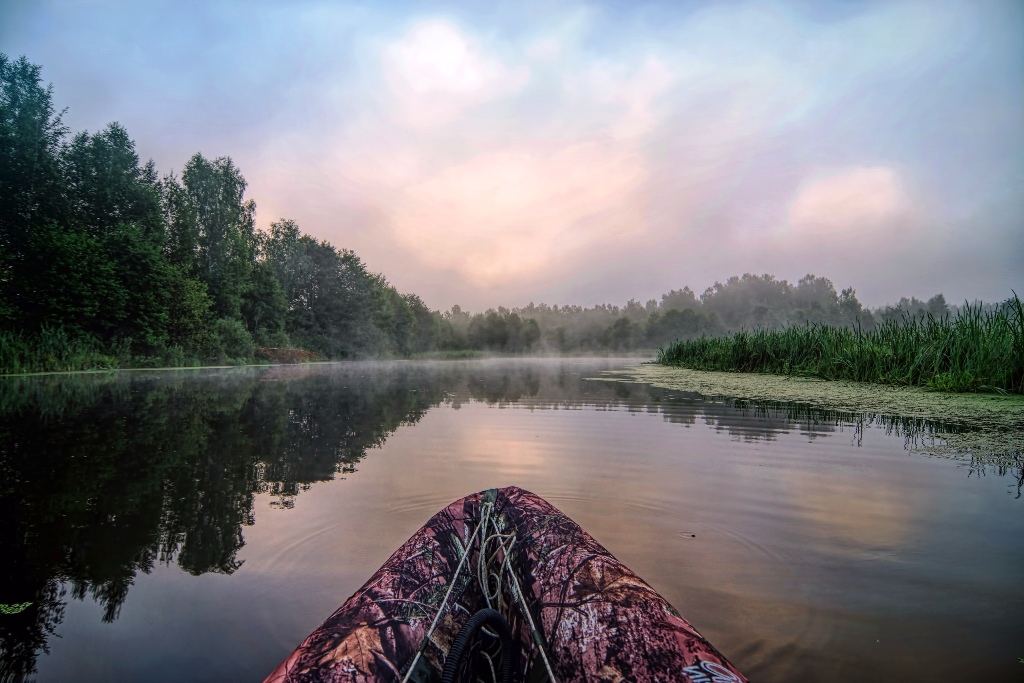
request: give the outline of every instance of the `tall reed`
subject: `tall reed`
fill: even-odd
[[[728,336],[676,342],[659,351],[657,363],[703,370],[796,374],[904,386],[922,386],[948,392],[991,392],[1024,394],[1024,306],[1014,291],[1013,297],[995,311],[983,311],[980,306],[967,305],[954,317],[905,317],[898,321],[887,321],[871,331],[814,324],[777,330],[742,331]]]
[[[127,355],[127,349],[114,348],[110,349],[103,348],[97,339],[87,336],[73,336],[62,327],[43,326],[38,333],[27,333],[23,331],[0,331],[0,374],[13,374],[35,372],[53,372],[115,368],[118,364],[118,356]]]

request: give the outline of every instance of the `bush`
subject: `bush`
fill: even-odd
[[[281,330],[269,331],[262,329],[257,332],[255,340],[258,346],[262,347],[283,348],[292,346],[288,334]]]
[[[221,318],[216,321],[214,328],[215,333],[219,341],[219,349],[222,360],[231,359],[237,361],[244,361],[252,359],[255,349],[255,344],[249,332],[241,322],[233,319]]]

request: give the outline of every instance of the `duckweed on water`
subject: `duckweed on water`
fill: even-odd
[[[932,447],[921,444],[916,450],[948,455],[980,456],[992,464],[1018,466],[1024,454],[1024,396],[992,394],[949,394],[912,387],[897,387],[839,380],[829,381],[813,378],[749,373],[712,372],[649,364],[643,364],[620,370],[605,372],[603,379],[614,381],[630,381],[678,391],[696,393],[710,400],[739,400],[767,404],[794,403],[840,413],[894,416],[926,420],[940,427],[935,435],[946,442],[947,447]]]

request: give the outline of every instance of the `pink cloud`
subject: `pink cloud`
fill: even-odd
[[[811,236],[829,239],[834,238],[861,237],[892,228],[894,223],[906,218],[911,209],[911,202],[897,172],[892,168],[878,166],[856,168],[811,181],[800,188],[789,209],[789,234],[802,239]]]
[[[561,147],[511,146],[483,154],[424,178],[388,195],[391,227],[398,244],[417,254],[420,259],[457,272],[475,286],[491,287],[510,281],[542,276],[558,270],[558,262],[583,248],[594,248],[642,229],[643,219],[637,196],[648,176],[640,157],[628,149],[591,142]]]

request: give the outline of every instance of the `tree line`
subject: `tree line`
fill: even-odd
[[[747,273],[716,283],[698,296],[689,286],[663,294],[660,300],[650,299],[645,304],[632,299],[622,307],[605,304],[590,307],[535,304],[509,310],[499,307],[496,316],[536,322],[534,350],[556,353],[647,351],[665,347],[674,341],[721,336],[742,330],[778,329],[809,324],[856,327],[868,332],[886,321],[932,316],[938,319],[956,312],[956,307],[949,306],[941,293],[926,301],[903,298],[897,304],[869,310],[861,304],[852,288],[837,291],[830,279],[809,274],[794,284],[769,274],[757,275]],[[472,344],[471,321],[480,324],[478,317],[469,315],[455,307],[443,315],[455,331],[455,339],[463,329],[467,345]]]
[[[184,364],[208,360],[251,359],[256,347],[300,346],[331,358],[409,354],[431,348],[437,314],[433,316],[417,295],[400,293],[381,276],[370,272],[355,254],[304,234],[292,220],[279,220],[266,231],[255,229],[255,202],[245,197],[246,180],[230,158],[193,155],[178,174],[159,175],[152,161],[141,163],[133,141],[122,126],[113,122],[100,132],[71,134],[53,105],[52,88],[42,86],[38,65],[0,55],[0,326],[4,369],[20,364],[27,369],[39,349],[51,346],[77,365],[129,358],[136,364]]]
[[[784,327],[808,322],[867,328],[893,317],[950,311],[941,294],[924,303],[913,298],[874,312],[863,309],[852,288],[837,292],[830,280],[808,274],[794,285],[769,275],[745,275],[715,284],[698,297],[688,286],[651,301],[593,307],[536,305],[471,314],[456,306],[444,312],[430,310],[418,295],[401,293],[381,275],[370,272],[355,253],[302,233],[295,221],[281,218],[264,231],[255,226],[256,203],[246,196],[245,176],[229,157],[191,156],[178,174],[159,174],[152,160],[142,164],[127,130],[116,122],[97,132],[72,134],[53,104],[52,87],[43,87],[40,66],[0,56],[0,372],[83,369],[92,367],[186,365],[208,362],[247,362],[274,349],[297,347],[324,358],[405,357],[426,353],[612,353],[661,348],[675,340],[719,335],[743,329]]]

